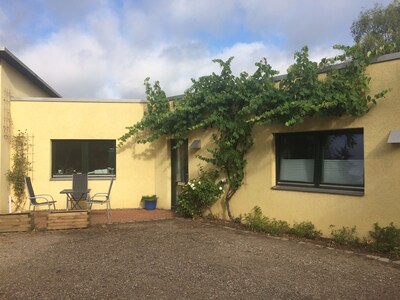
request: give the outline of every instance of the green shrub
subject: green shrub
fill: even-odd
[[[267,224],[265,229],[265,233],[266,232],[276,236],[280,236],[284,234],[286,234],[290,232],[290,227],[288,223],[286,221],[273,219],[271,220],[267,218]]]
[[[355,245],[359,243],[360,242],[358,236],[357,238],[356,226],[355,226],[351,228],[347,227],[343,227],[340,229],[333,229],[334,225],[329,226],[332,228],[331,234],[335,242],[339,244],[346,245]]]
[[[205,171],[201,168],[199,177],[191,180],[183,187],[181,192],[178,198],[177,209],[178,214],[184,217],[189,217],[202,216],[204,210],[209,209],[223,193],[223,183],[215,183],[218,176],[218,171]]]
[[[321,232],[316,230],[314,224],[309,221],[305,221],[300,223],[295,223],[290,231],[290,233],[298,237],[300,237],[310,239],[316,239],[316,238],[321,236],[322,234]]]
[[[250,213],[245,215],[243,224],[251,230],[258,232],[263,232],[268,233],[279,236],[289,232],[290,230],[289,224],[285,221],[273,219],[272,220],[267,217],[263,216],[261,208],[256,205]]]
[[[233,220],[234,223],[241,224],[243,219],[242,215],[237,216],[239,217],[234,217]]]
[[[376,224],[375,222],[373,231],[369,231],[369,235],[372,239],[370,246],[373,250],[381,252],[389,253],[393,253],[399,255],[400,255],[400,229],[396,227],[393,223],[390,223],[389,226],[384,227],[380,227],[377,222]]]
[[[250,213],[246,214],[245,215],[243,221],[244,219],[244,225],[251,230],[258,232],[265,232],[265,229],[267,225],[268,219],[267,217],[263,216],[261,208],[257,206],[255,206]]]

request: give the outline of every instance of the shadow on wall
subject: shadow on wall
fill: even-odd
[[[156,152],[156,145],[155,147],[156,142],[148,143],[143,147],[147,147],[144,150],[139,152],[137,148],[138,144],[137,144],[135,139],[130,139],[129,141],[125,142],[122,146],[118,147],[117,151],[117,155],[118,154],[125,151],[131,151],[131,154],[133,159],[144,160],[151,160],[155,158]]]
[[[400,151],[400,144],[391,144],[387,143],[387,142],[389,135],[389,129],[388,132],[382,134],[382,138],[377,142],[375,147],[367,154],[366,159],[375,159],[383,157],[387,157],[388,158],[386,161],[388,165],[388,166],[392,166],[393,162],[393,158],[398,151]]]

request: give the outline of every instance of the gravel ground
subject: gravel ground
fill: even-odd
[[[400,297],[400,268],[392,263],[385,263],[340,250],[333,250],[291,240],[286,241],[270,238],[264,235],[229,229],[219,225],[180,219],[125,224],[105,225],[82,230],[53,231],[0,234],[0,299],[197,299],[395,299]]]

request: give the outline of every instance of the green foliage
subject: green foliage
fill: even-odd
[[[370,244],[371,249],[381,252],[388,253],[392,253],[400,255],[400,228],[396,227],[393,223],[390,223],[389,226],[384,227],[380,227],[376,222],[373,229],[374,230],[369,232],[369,235],[372,240]]]
[[[351,27],[351,32],[356,43],[361,47],[364,54],[377,55],[400,51],[400,4],[399,0],[393,0],[386,8],[379,4],[376,4],[374,8],[367,10],[363,10],[356,21],[354,21]]]
[[[248,228],[253,231],[260,232],[265,232],[266,225],[268,221],[268,218],[263,215],[262,212],[261,208],[257,206],[255,206],[250,213],[244,215],[243,224]]]
[[[25,201],[25,178],[28,174],[30,166],[28,159],[28,137],[26,132],[18,131],[17,135],[13,137],[11,143],[13,151],[12,158],[12,165],[11,169],[7,171],[6,176],[7,179],[12,186],[13,191],[16,199],[13,199],[16,211],[20,210],[24,207]]]
[[[147,97],[147,109],[142,120],[127,128],[128,132],[123,135],[119,140],[119,146],[126,142],[131,136],[135,136],[137,139],[137,143],[147,143],[155,140],[160,136],[168,134],[169,130],[166,126],[165,121],[171,113],[169,103],[164,91],[161,88],[159,82],[155,82],[153,86],[150,85],[148,77],[145,81],[145,85]]]
[[[315,239],[321,236],[322,234],[320,231],[316,230],[314,225],[312,222],[308,221],[303,221],[305,222],[296,223],[294,224],[292,229],[290,231],[291,234],[296,236],[299,237],[310,239]]]
[[[279,236],[290,233],[290,228],[289,224],[285,221],[281,220],[277,220],[274,218],[272,219],[268,219],[267,225],[265,229],[265,232],[269,233],[276,236]]]
[[[234,217],[233,220],[233,222],[238,224],[242,224],[243,219],[242,215],[237,216],[239,217]]]
[[[157,197],[158,198],[155,194],[151,195],[143,195],[141,199],[141,201],[157,201]]]
[[[347,227],[343,227],[340,229],[334,229],[334,224],[329,227],[332,228],[331,234],[335,242],[342,245],[355,245],[359,244],[360,240],[357,236],[356,226],[355,226],[351,228]]]
[[[223,193],[223,185],[221,182],[217,183],[216,182],[218,175],[218,171],[205,171],[202,169],[200,169],[200,175],[196,178],[191,180],[183,187],[181,192],[178,198],[177,211],[178,214],[185,217],[191,217],[202,216],[205,209],[209,209]]]
[[[252,129],[256,123],[266,124],[277,123],[290,126],[303,122],[305,118],[315,116],[337,116],[348,115],[359,116],[369,111],[371,103],[384,96],[387,90],[372,96],[368,95],[368,86],[370,79],[364,72],[369,62],[358,46],[352,47],[336,46],[344,54],[328,59],[324,59],[318,64],[309,60],[307,46],[295,54],[295,63],[289,68],[287,76],[277,85],[273,76],[279,74],[264,59],[256,64],[257,70],[251,75],[244,72],[237,76],[233,75],[230,66],[233,57],[226,61],[215,60],[221,67],[220,75],[214,73],[192,81],[192,85],[185,93],[183,98],[170,104],[158,81],[152,87],[147,78],[145,82],[148,103],[143,119],[129,128],[127,133],[120,138],[120,145],[133,136],[138,143],[152,142],[160,136],[164,136],[177,140],[177,148],[191,131],[200,128],[212,128],[215,132],[212,137],[216,147],[208,149],[208,155],[199,157],[219,171],[221,175],[227,178],[224,200],[229,218],[233,219],[230,209],[230,201],[244,181],[246,162],[246,155],[253,145]],[[326,68],[326,77],[323,81],[318,79],[318,70],[322,68]],[[340,62],[346,62],[343,68],[327,68]]]
[[[259,232],[263,232],[278,236],[289,233],[290,232],[290,228],[289,224],[285,221],[273,219],[268,219],[270,218],[264,216],[260,207],[255,206],[251,212],[245,215],[243,222],[244,226],[248,228],[253,231]]]

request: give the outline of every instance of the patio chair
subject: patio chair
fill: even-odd
[[[73,174],[72,177],[72,194],[69,200],[71,203],[70,207],[73,209],[77,207],[81,208],[79,204],[79,201],[83,200],[87,200],[89,198],[88,191],[88,175],[86,174]]]
[[[31,206],[33,206],[33,208],[34,212],[36,207],[44,206],[48,206],[48,209],[51,210],[51,206],[53,206],[54,210],[56,209],[55,204],[56,202],[52,196],[48,194],[41,194],[35,195],[32,185],[30,177],[26,177],[25,180],[29,195],[30,204],[29,209],[30,212],[31,210]],[[45,201],[40,202],[36,201],[39,199],[44,199]]]
[[[110,195],[114,179],[113,177],[110,182],[109,188],[107,193],[98,193],[94,194],[91,198],[90,196],[87,201],[88,205],[90,211],[92,206],[94,204],[102,204],[100,205],[106,204],[107,214],[107,218],[109,218],[112,214],[110,203]]]

